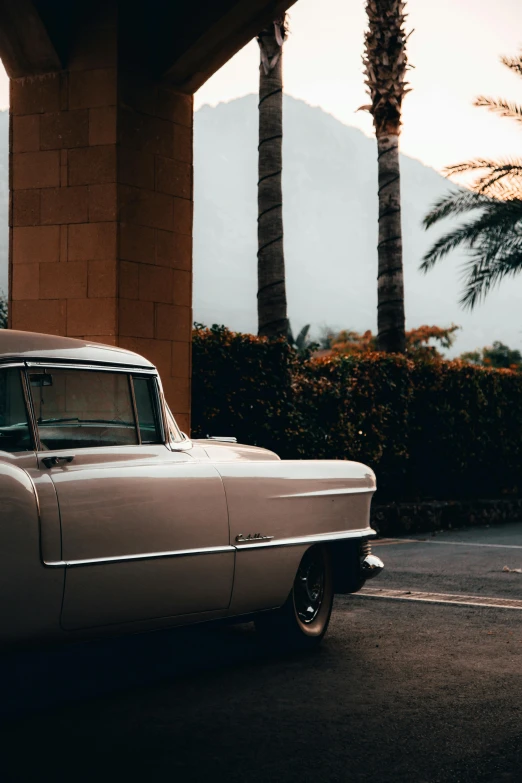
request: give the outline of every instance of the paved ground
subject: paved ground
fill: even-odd
[[[522,780],[522,610],[395,600],[358,596],[338,599],[327,639],[318,655],[273,657],[258,649],[251,626],[164,633],[2,660],[2,708],[11,715],[0,728],[0,778],[4,781],[90,780],[141,781],[230,781],[234,783],[346,782],[479,783]],[[424,541],[382,543],[377,551],[386,563],[386,571],[371,586],[386,589],[522,599],[522,573],[502,571],[503,567],[522,568],[522,525],[439,534]]]

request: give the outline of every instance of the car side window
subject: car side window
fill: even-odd
[[[118,372],[61,368],[53,368],[30,370],[29,379],[39,439],[43,450],[75,449],[94,447],[136,445],[138,440],[129,375]]]
[[[0,368],[0,451],[13,453],[33,450],[32,436],[29,425],[22,384],[20,368]]]
[[[139,376],[133,376],[133,382],[140,435],[142,444],[157,444],[162,442],[159,420],[158,400],[156,384],[154,378]]]

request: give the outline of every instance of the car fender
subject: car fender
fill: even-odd
[[[300,560],[307,549],[316,544],[332,545],[343,540],[357,541],[375,535],[369,524],[371,499],[376,487],[375,476],[372,470],[361,463],[346,461],[282,461],[250,462],[246,460],[215,464],[223,480],[229,512],[230,542],[236,549],[236,569],[231,609],[235,612],[258,610],[282,605],[290,592]]]

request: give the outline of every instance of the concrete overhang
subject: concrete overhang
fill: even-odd
[[[95,18],[101,5],[114,7],[114,23],[118,26],[119,42],[118,56],[124,64],[149,70],[154,77],[162,77],[180,91],[192,93],[263,28],[290,7],[297,0],[150,0],[116,0],[112,3],[100,0],[0,0],[0,56],[10,77],[17,78],[60,70],[67,67],[68,58],[78,32]]]

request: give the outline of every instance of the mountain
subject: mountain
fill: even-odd
[[[375,140],[333,118],[322,110],[285,95],[284,104],[284,147],[283,180],[285,247],[289,315],[294,332],[310,322],[316,335],[321,325],[359,330],[376,329],[377,221],[377,173]],[[256,332],[257,98],[253,94],[215,107],[204,106],[195,114],[194,257],[194,318],[201,323],[222,323],[236,330]],[[501,340],[513,347],[522,348],[522,278],[507,280],[470,314],[457,304],[461,290],[460,269],[466,253],[455,253],[426,276],[417,271],[421,258],[431,244],[451,223],[425,231],[420,224],[429,207],[451,187],[440,174],[416,160],[401,155],[406,312],[407,326],[459,324],[462,328],[452,354]]]
[[[289,314],[294,332],[310,321],[316,335],[321,325],[362,330],[376,328],[377,216],[375,141],[323,111],[285,95],[284,108],[284,218]],[[194,319],[201,322],[225,324],[236,330],[256,332],[257,170],[257,97],[251,95],[214,107],[204,106],[195,114]],[[453,354],[502,340],[513,348],[522,348],[522,277],[507,280],[470,314],[458,305],[460,288],[459,269],[466,255],[457,252],[424,277],[417,269],[425,250],[447,226],[425,232],[420,222],[432,203],[448,190],[448,182],[432,169],[405,155],[401,157],[407,327],[424,324],[448,325],[453,322],[462,326]],[[0,111],[0,289],[7,290],[8,218],[8,112]]]

